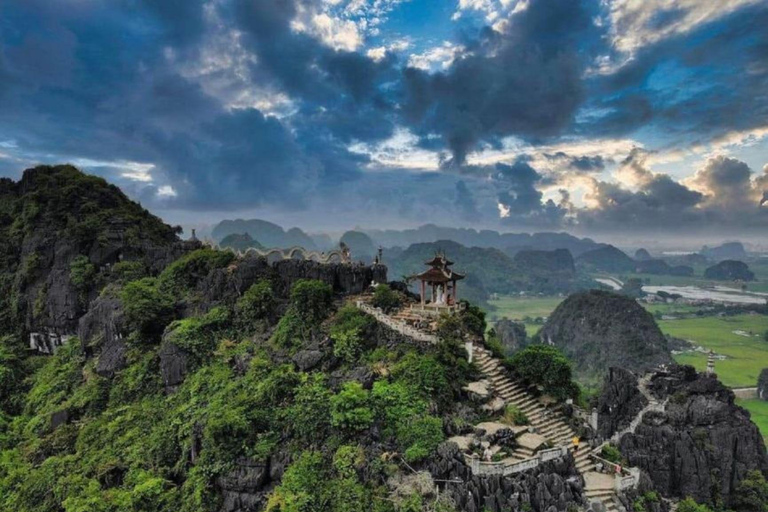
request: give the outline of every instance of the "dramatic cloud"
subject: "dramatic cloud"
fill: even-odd
[[[571,121],[584,96],[581,77],[587,60],[581,52],[587,52],[598,35],[588,2],[574,1],[539,0],[513,17],[504,34],[487,28],[457,57],[448,71],[432,75],[420,69],[408,68],[404,74],[407,93],[406,118],[420,135],[439,134],[452,153],[454,165],[463,165],[469,153],[480,140],[491,140],[510,135],[531,139],[539,139],[559,134]]]
[[[456,204],[459,214],[466,220],[472,222],[479,220],[481,216],[478,210],[474,197],[464,181],[462,179],[456,183]]]
[[[766,226],[768,123],[768,4],[755,0],[700,1],[556,0],[463,0],[447,6],[428,0],[69,0],[5,0],[0,7],[0,175],[17,177],[23,167],[66,160],[114,181],[149,207],[198,219],[210,212],[257,210],[264,216],[293,214],[318,223],[336,215],[340,222],[435,223],[605,231],[637,231],[722,229],[755,232]]]

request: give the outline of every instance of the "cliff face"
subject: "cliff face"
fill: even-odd
[[[303,279],[317,279],[329,284],[338,295],[348,295],[362,293],[372,282],[383,283],[387,278],[387,268],[382,265],[321,264],[313,261],[295,260],[286,260],[270,263],[263,257],[250,254],[225,268],[215,269],[197,284],[195,294],[199,299],[182,313],[182,317],[196,316],[220,305],[231,307],[257,281],[265,279],[272,283],[277,300],[284,303],[288,299],[291,286],[297,281]],[[96,373],[108,378],[125,366],[126,343],[124,338],[129,334],[124,323],[122,303],[115,293],[104,293],[90,304],[89,311],[79,319],[78,336],[86,353],[97,357]],[[167,391],[172,391],[183,381],[188,369],[189,355],[169,341],[164,340],[160,349],[160,369]],[[307,360],[306,354],[301,360]]]
[[[649,369],[672,361],[666,339],[657,326],[652,316],[631,298],[610,292],[594,290],[570,295],[550,316],[540,332],[542,342],[551,344],[561,349],[573,362],[576,375],[587,378],[602,377],[609,367],[620,367],[635,370]]]
[[[630,465],[640,467],[649,475],[656,489],[667,497],[683,498],[689,496],[700,502],[714,504],[719,501],[727,508],[733,504],[735,489],[750,470],[758,470],[768,475],[768,462],[762,437],[746,411],[734,403],[734,395],[713,376],[696,373],[692,367],[674,365],[666,372],[657,372],[650,379],[648,389],[654,398],[665,404],[664,412],[647,412],[634,433],[624,434],[619,445],[620,451]],[[627,372],[612,373],[601,399],[600,420],[607,428],[600,427],[601,433],[607,434],[623,426],[639,409],[637,379]]]
[[[120,262],[133,261],[140,263],[145,273],[156,274],[170,262],[198,245],[179,241],[175,230],[130,200],[117,188],[96,177],[86,175],[71,166],[41,167],[26,170],[18,183],[6,181],[0,194],[0,236],[4,246],[0,253],[0,265],[5,275],[0,277],[0,293],[8,314],[0,326],[0,331],[8,332],[21,330],[33,334],[30,338],[42,348],[60,342],[61,337],[75,333],[79,318],[104,285],[111,280],[113,267]]]
[[[505,477],[501,476],[478,476],[472,474],[455,443],[445,443],[438,448],[437,455],[433,458],[428,467],[435,479],[458,482],[446,486],[446,491],[457,505],[458,510],[465,512],[481,512],[488,511],[497,512],[509,510],[530,510],[538,512],[561,511],[569,510],[569,506],[583,501],[581,480],[570,455],[562,461],[554,461],[543,464],[537,469]]]
[[[510,355],[524,348],[528,345],[527,333],[524,324],[506,319],[502,319],[497,322],[494,328],[498,338],[506,354]]]
[[[620,368],[610,368],[603,384],[602,391],[598,401],[598,434],[605,439],[610,438],[615,432],[619,432],[628,427],[639,412],[647,405],[648,401],[639,390],[637,377],[630,371]]]

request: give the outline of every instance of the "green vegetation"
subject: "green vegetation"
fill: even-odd
[[[529,420],[526,414],[522,411],[516,406],[510,404],[505,407],[504,416],[503,418],[506,423],[513,425],[523,426],[529,424]]]
[[[276,300],[271,283],[267,280],[260,280],[249,288],[237,302],[235,308],[235,312],[237,323],[240,329],[248,333],[260,331],[265,329],[270,320],[275,314]]]
[[[397,292],[393,291],[387,284],[379,284],[374,291],[374,296],[372,302],[373,306],[381,309],[385,312],[388,313],[400,307],[401,300]]]
[[[364,335],[372,326],[374,322],[372,317],[364,314],[353,305],[349,304],[340,310],[336,316],[330,331],[330,336],[334,344],[334,355],[344,360],[349,363],[355,362],[359,357],[364,345]]]
[[[231,263],[235,256],[231,252],[214,250],[205,248],[194,251],[183,256],[168,266],[159,277],[159,285],[163,292],[170,294],[176,297],[183,296],[191,291],[197,284],[201,280],[209,274],[211,270],[224,267]]]
[[[578,398],[579,392],[578,386],[573,382],[570,362],[557,348],[547,345],[531,345],[513,355],[509,360],[509,365],[514,373],[530,383],[541,386],[544,392],[558,399],[563,400],[569,398]]]
[[[172,297],[161,289],[156,278],[144,278],[128,283],[120,292],[120,298],[122,303],[127,325],[141,341],[157,342],[165,327],[172,319],[174,311],[174,305]]]
[[[331,425],[348,433],[353,433],[359,431],[368,429],[373,423],[373,412],[369,405],[369,392],[364,389],[360,383],[356,382],[347,382],[339,393],[331,398]]]
[[[528,334],[533,336],[539,329],[544,322],[536,319],[543,319],[549,316],[566,297],[511,296],[501,296],[497,299],[489,300],[489,305],[493,308],[490,314],[492,321],[504,318],[524,323]]]
[[[72,284],[78,292],[81,303],[85,303],[87,291],[94,285],[94,280],[96,276],[96,268],[89,260],[87,256],[79,255],[70,262],[70,280]]]
[[[364,333],[364,342],[356,347],[357,359],[390,366],[391,371],[368,390],[352,379],[333,389],[323,373],[302,373],[273,359],[269,343],[260,345],[248,337],[250,322],[233,321],[234,317],[263,319],[271,314],[271,288],[258,281],[235,305],[215,307],[204,315],[172,321],[166,328],[166,337],[194,357],[191,372],[173,395],[165,395],[159,373],[157,344],[136,344],[129,350],[127,367],[108,380],[98,376],[76,340],[64,346],[35,371],[27,389],[15,375],[22,362],[4,341],[0,355],[1,404],[8,413],[0,414],[0,509],[45,512],[92,510],[122,512],[141,510],[187,512],[218,509],[216,482],[242,455],[259,462],[280,449],[289,449],[293,461],[269,500],[268,510],[293,511],[320,508],[334,512],[367,509],[394,512],[413,510],[418,500],[390,501],[385,482],[398,465],[384,464],[370,446],[358,446],[353,440],[367,438],[370,428],[408,464],[420,464],[445,439],[442,416],[450,417],[452,404],[472,369],[456,360],[461,348],[445,342],[424,354],[415,346],[402,346],[396,352],[377,347],[372,320],[353,308],[342,308],[324,323],[331,307],[324,285],[306,281],[295,284],[289,306],[302,321],[315,323],[322,332]],[[165,323],[168,304],[158,310],[148,298],[164,300],[158,279],[144,278],[128,283],[120,294],[129,306],[131,324],[138,330]],[[53,428],[51,416],[66,410],[64,422]]]
[[[622,457],[621,453],[617,447],[611,444],[606,444],[601,451],[601,457],[610,462],[617,464],[622,464]]]
[[[741,512],[768,512],[768,485],[763,474],[757,470],[751,470],[739,483],[736,489],[735,496],[735,509]]]
[[[647,512],[650,508],[652,506],[660,502],[660,497],[656,491],[648,491],[644,493],[633,502],[633,506],[634,512]]]
[[[677,508],[677,512],[714,512],[711,508],[703,504],[699,504],[691,498],[688,497],[680,501]]]
[[[330,313],[332,302],[332,288],[323,282],[315,280],[299,280],[292,288],[289,308],[278,324],[274,337],[275,344],[282,347],[296,347],[304,341],[310,339]]]

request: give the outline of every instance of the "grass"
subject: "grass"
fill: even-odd
[[[757,377],[762,369],[768,366],[768,343],[762,339],[763,332],[768,331],[768,317],[753,315],[740,315],[731,317],[705,317],[658,321],[659,327],[666,334],[689,340],[705,348],[727,356],[727,360],[716,362],[716,372],[723,383],[731,387],[750,387],[756,385]],[[520,321],[527,317],[548,317],[563,299],[562,297],[529,297],[503,296],[489,302],[494,308],[489,315],[490,323],[501,318],[507,318]],[[666,315],[671,315],[690,312],[699,308],[684,305],[666,304],[650,304],[645,306],[651,313],[660,312]],[[692,365],[700,371],[706,370],[706,353],[684,353],[674,357],[679,363]],[[537,332],[540,326],[529,322],[525,326],[529,336]],[[749,338],[732,333],[738,329],[760,335]]]
[[[758,399],[737,399],[736,403],[750,412],[752,421],[757,425],[763,435],[764,439],[768,442],[768,402]]]
[[[762,337],[768,327],[768,317],[760,315],[738,315],[731,317],[711,317],[662,320],[658,323],[663,332],[679,338],[690,340],[706,349],[728,356],[727,360],[715,362],[715,370],[722,382],[731,387],[755,387],[760,370],[768,366],[768,343]],[[674,357],[678,362],[692,365],[701,371],[706,368],[706,353],[685,353]],[[738,330],[755,334],[749,338],[733,333]]]
[[[489,313],[490,324],[497,320],[505,318],[518,321],[522,321],[526,318],[548,317],[561,302],[566,298],[563,297],[505,296],[501,296],[497,299],[488,301],[493,308]],[[524,322],[527,334],[530,336],[536,333],[540,329],[541,325],[530,322]]]

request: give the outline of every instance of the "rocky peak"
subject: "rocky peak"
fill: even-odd
[[[573,361],[575,372],[582,377],[601,378],[610,367],[620,367],[636,371],[646,370],[672,361],[667,345],[667,341],[650,314],[634,300],[626,296],[606,291],[592,290],[571,295],[556,308],[540,332],[541,341],[558,347]]]
[[[757,470],[768,475],[768,460],[762,436],[747,411],[736,405],[733,393],[712,375],[696,372],[692,367],[675,365],[666,370],[649,375],[647,387],[654,398],[663,404],[663,409],[644,413],[634,432],[623,434],[619,443],[619,449],[629,465],[643,469],[653,481],[654,487],[666,497],[675,498],[693,497],[698,502],[713,504],[720,503],[727,508],[733,503],[735,489],[750,470]],[[638,379],[629,372],[617,371],[610,374],[600,400],[599,431],[604,435],[613,434],[640,410],[642,402]]]

